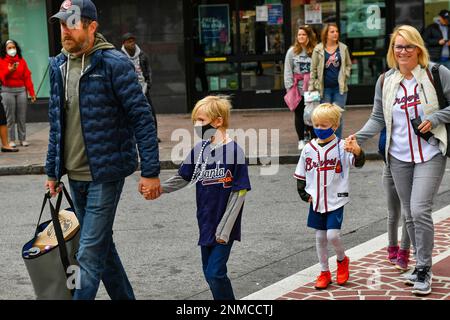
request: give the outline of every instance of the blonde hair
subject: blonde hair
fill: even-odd
[[[191,117],[193,124],[197,119],[197,114],[200,109],[204,111],[209,118],[213,121],[220,117],[223,121],[222,127],[227,129],[229,125],[230,111],[232,106],[228,98],[224,96],[207,96],[197,102],[192,112]]]
[[[387,62],[389,67],[392,68],[398,69],[398,64],[395,58],[394,48],[393,47],[397,36],[401,36],[405,39],[407,43],[417,46],[420,52],[418,54],[418,63],[424,68],[428,67],[429,63],[429,55],[428,51],[425,46],[424,41],[418,30],[414,27],[409,25],[403,25],[394,29],[394,31],[391,36],[389,47],[387,55]]]
[[[339,34],[339,28],[336,23],[327,23],[326,25],[325,23],[323,30],[322,28],[321,36],[321,40],[323,44],[324,49],[326,48],[328,36],[329,29],[332,27],[335,27]],[[339,42],[339,37],[336,43],[338,44]]]
[[[329,121],[332,125],[337,127],[339,126],[342,113],[344,110],[339,106],[333,103],[334,104],[328,103],[323,103],[321,104],[315,108],[311,116],[311,121],[312,119],[313,124],[318,120],[324,120]]]

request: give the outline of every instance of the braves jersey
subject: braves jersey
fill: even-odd
[[[313,209],[315,212],[326,213],[337,209],[349,202],[349,173],[350,169],[355,163],[355,159],[353,154],[344,150],[344,141],[337,138],[322,147],[317,143],[317,139],[314,139],[303,148],[294,176],[296,179],[305,180],[306,184],[305,190],[312,198]]]
[[[242,190],[246,190],[250,191],[251,188],[248,173],[248,168],[243,150],[233,141],[219,147],[213,150],[211,146],[210,142],[203,141],[195,146],[181,166],[179,170],[179,174],[184,180],[196,182],[197,217],[200,234],[198,245],[206,246],[216,244],[216,230],[226,210],[230,193]],[[236,240],[240,241],[241,237],[241,222],[242,208],[230,234],[229,241]]]
[[[420,117],[423,121],[424,117],[423,107],[418,94],[419,86],[413,77],[411,80],[405,79],[401,82],[393,107],[392,118],[392,138],[389,153],[397,159],[406,162],[422,163],[428,161],[436,155],[440,153],[438,141],[433,137],[428,140],[428,142],[424,139],[416,135],[411,124],[410,120]]]

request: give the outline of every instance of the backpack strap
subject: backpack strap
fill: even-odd
[[[427,68],[426,67],[427,74],[431,82],[435,88],[439,104],[440,109],[443,109],[447,107],[447,101],[444,94],[441,81],[440,79],[439,70],[440,64],[434,64],[431,71]]]

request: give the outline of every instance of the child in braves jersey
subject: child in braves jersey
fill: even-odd
[[[302,200],[311,203],[307,223],[308,227],[316,229],[316,247],[321,268],[321,274],[316,278],[315,289],[325,289],[331,282],[331,275],[328,264],[328,242],[332,243],[337,255],[337,283],[341,285],[345,284],[349,277],[349,259],[345,254],[340,234],[343,217],[344,205],[349,202],[349,171],[351,166],[362,167],[365,161],[364,153],[355,140],[351,141],[352,146],[345,146],[345,141],[336,137],[335,132],[339,126],[342,109],[334,104],[325,103],[320,105],[313,111],[312,118],[315,133],[318,138],[311,141],[302,151],[294,176],[297,180],[297,189]],[[345,147],[352,149],[353,153],[344,151]]]
[[[226,98],[212,96],[208,96],[197,103],[192,113],[192,119],[197,135],[202,138],[202,142],[196,145],[181,166],[177,175],[171,178],[162,184],[163,193],[169,193],[190,185],[196,185],[197,216],[200,235],[198,243],[201,247],[202,262],[204,275],[215,300],[235,300],[230,280],[227,275],[227,263],[233,243],[241,240],[241,218],[246,193],[251,189],[245,156],[243,151],[226,133],[230,115],[231,104]]]

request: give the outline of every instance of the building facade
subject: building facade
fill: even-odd
[[[235,108],[285,108],[283,97],[285,93],[283,74],[285,52],[291,45],[299,25],[309,24],[319,33],[324,23],[333,22],[339,24],[341,41],[349,45],[353,64],[347,104],[372,104],[374,87],[378,75],[386,69],[386,55],[389,36],[395,26],[401,24],[412,24],[420,30],[433,21],[441,9],[450,9],[450,1],[422,0],[400,0],[386,1],[364,0],[337,0],[333,1],[305,0],[148,0],[93,0],[98,8],[100,32],[120,50],[122,33],[133,32],[137,37],[137,44],[149,55],[153,74],[152,97],[157,113],[188,113],[197,100],[209,94],[225,94],[231,96]],[[49,87],[47,71],[48,57],[58,54],[61,50],[59,25],[49,25],[46,20],[59,9],[62,0],[0,0],[0,29],[2,41],[12,38],[21,45],[25,58],[30,65],[36,90],[40,87],[38,104],[30,105],[29,121],[46,121],[46,106],[49,93]]]

